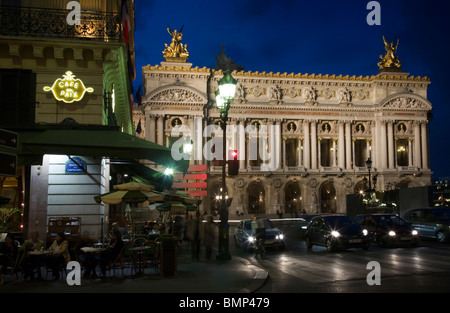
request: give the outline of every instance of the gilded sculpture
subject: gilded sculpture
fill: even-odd
[[[167,62],[174,62],[181,63],[185,62],[189,56],[189,52],[187,50],[187,44],[182,45],[181,41],[183,37],[182,31],[184,26],[182,26],[180,30],[172,30],[170,26],[168,26],[167,31],[172,36],[171,45],[165,44],[165,48],[163,52],[163,56]]]
[[[384,57],[380,55],[380,57],[381,61],[377,64],[380,70],[380,72],[385,71],[401,71],[401,67],[402,63],[399,60],[397,55],[396,54],[399,43],[399,39],[394,47],[394,42],[390,43],[386,40],[384,36],[383,35],[384,46],[385,44],[386,53]]]

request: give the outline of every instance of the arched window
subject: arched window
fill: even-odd
[[[336,205],[336,191],[334,186],[332,182],[325,182],[320,188],[320,202],[321,212],[324,213],[336,213],[337,206]]]
[[[302,211],[302,201],[301,192],[299,186],[297,182],[291,182],[286,185],[285,190],[285,212],[288,213],[292,214],[297,212],[297,213]]]
[[[256,182],[249,185],[247,193],[248,195],[248,213],[251,214],[265,214],[265,192],[264,188],[261,183]]]

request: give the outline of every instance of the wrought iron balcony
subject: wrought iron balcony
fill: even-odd
[[[15,36],[22,37],[62,39],[71,40],[75,39],[108,42],[119,42],[122,40],[121,31],[121,19],[118,13],[94,11],[81,11],[81,21],[80,25],[69,25],[67,22],[67,17],[71,10],[37,8],[14,6],[0,6],[0,36]]]

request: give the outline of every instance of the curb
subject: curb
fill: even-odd
[[[255,275],[254,275],[252,280],[246,287],[242,288],[240,292],[243,293],[253,293],[260,289],[264,284],[265,283],[269,276],[269,272],[255,265],[248,260],[240,257],[234,257],[237,258],[243,264],[250,267],[255,271]]]

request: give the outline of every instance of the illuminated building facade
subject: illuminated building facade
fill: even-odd
[[[256,130],[242,133],[227,131],[228,148],[239,152],[239,176],[227,176],[227,192],[233,199],[229,213],[264,214],[309,212],[346,212],[346,195],[368,190],[368,170],[366,164],[368,157],[372,160],[371,177],[377,178],[371,184],[377,191],[430,185],[432,173],[429,164],[429,127],[431,104],[427,99],[427,90],[430,80],[426,77],[414,77],[398,68],[384,68],[380,65],[380,72],[372,76],[364,76],[252,72],[239,69],[231,73],[238,82],[237,91],[229,112],[229,126],[245,128],[254,125]],[[208,212],[216,207],[215,198],[221,185],[221,162],[206,155],[204,148],[214,135],[203,133],[208,125],[217,125],[220,119],[218,110],[215,106],[215,92],[223,72],[219,69],[194,67],[185,60],[167,60],[159,65],[149,65],[142,68],[144,92],[141,111],[136,111],[134,119],[143,121],[142,138],[170,147],[182,136],[187,137],[195,143],[190,164],[208,164],[207,195],[203,202],[203,210]],[[186,125],[190,131],[180,135],[171,133],[179,125]],[[270,154],[270,158],[262,157],[261,153],[253,154],[251,148],[255,146],[260,152]],[[258,128],[267,126],[268,132],[259,133]]]

